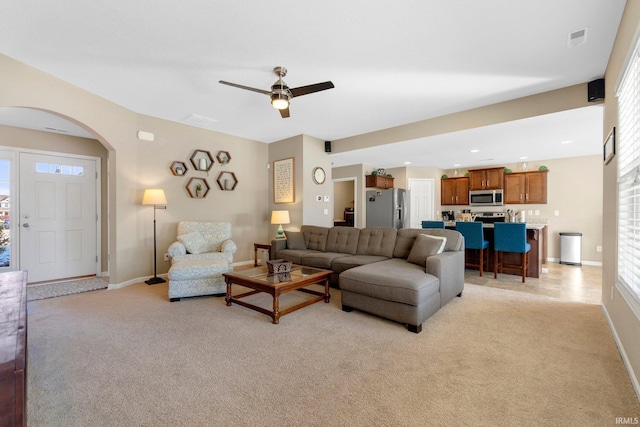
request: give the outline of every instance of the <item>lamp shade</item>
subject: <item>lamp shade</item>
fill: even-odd
[[[289,211],[287,210],[273,210],[272,213],[271,220],[271,224],[289,224],[290,222]]]
[[[167,200],[163,189],[145,189],[142,202],[143,205],[167,205]]]

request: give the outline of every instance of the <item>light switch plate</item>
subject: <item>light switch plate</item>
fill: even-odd
[[[327,203],[329,202],[329,196],[324,196],[324,202]]]

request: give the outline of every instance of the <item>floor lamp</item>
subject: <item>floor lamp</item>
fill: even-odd
[[[154,205],[154,211],[153,228],[154,236],[154,276],[144,282],[150,285],[166,282],[164,279],[157,277],[157,255],[156,232],[156,209],[166,209],[167,200],[163,189],[145,189],[142,202],[142,205]]]

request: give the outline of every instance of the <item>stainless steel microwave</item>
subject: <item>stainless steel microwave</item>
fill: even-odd
[[[469,201],[470,205],[475,206],[500,206],[504,205],[503,198],[503,189],[497,190],[474,190],[469,192]]]

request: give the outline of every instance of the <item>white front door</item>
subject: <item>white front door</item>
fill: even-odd
[[[20,269],[28,271],[29,283],[58,279],[98,274],[97,254],[97,207],[96,203],[97,169],[97,160],[29,153],[20,153],[19,208]]]
[[[422,228],[421,222],[424,220],[430,220],[434,219],[434,195],[435,183],[433,179],[409,179],[410,201],[410,228]]]

